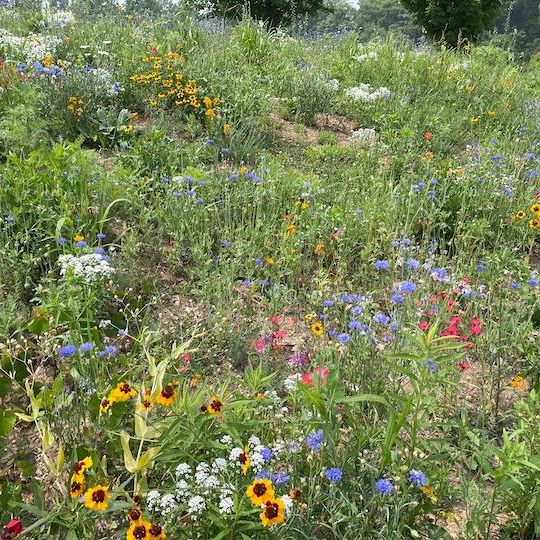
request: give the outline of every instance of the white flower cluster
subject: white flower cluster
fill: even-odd
[[[297,383],[301,380],[303,374],[299,373],[298,373],[291,375],[286,378],[283,383],[284,387],[287,391],[291,393],[295,391],[297,387]]]
[[[114,274],[115,270],[110,264],[108,260],[101,255],[94,253],[77,257],[73,255],[63,255],[59,257],[59,262],[61,266],[60,274],[64,277],[69,270],[73,271],[74,275],[88,282],[94,282],[101,278],[109,278]]]
[[[340,88],[340,83],[338,79],[332,79],[326,82],[326,88],[331,92],[338,92]]]
[[[373,146],[377,141],[377,132],[372,128],[361,128],[352,132],[350,139],[352,143],[362,146]]]
[[[15,54],[22,54],[26,63],[34,63],[43,61],[47,56],[54,57],[57,47],[62,43],[61,39],[55,36],[43,34],[31,34],[26,37],[22,37],[16,36],[0,28],[0,48],[6,49]]]
[[[378,57],[378,53],[374,51],[369,51],[369,52],[354,57],[354,59],[361,63],[366,61],[369,60],[377,59]]]
[[[58,28],[63,28],[66,26],[75,22],[75,17],[71,11],[59,11],[52,14],[49,18],[48,22],[51,27]]]
[[[359,86],[350,88],[345,91],[346,95],[355,101],[370,102],[374,102],[380,100],[385,100],[391,98],[391,93],[389,89],[385,87],[382,87],[375,89],[369,84],[362,83]]]

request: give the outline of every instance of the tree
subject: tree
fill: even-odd
[[[313,14],[319,10],[328,9],[325,5],[324,0],[220,0],[215,0],[214,4],[217,12],[221,15],[227,17],[241,17],[245,11],[254,18],[266,21],[272,26],[276,26],[288,24],[298,15]]]
[[[457,45],[460,39],[476,40],[484,30],[492,28],[501,8],[501,0],[400,0],[406,9],[412,13],[417,23],[426,29],[428,34],[437,39],[444,38],[447,43]]]

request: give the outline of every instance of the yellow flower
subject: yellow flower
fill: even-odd
[[[487,114],[490,117],[496,116],[494,115],[496,114],[495,111],[488,111]]]
[[[83,241],[85,236],[78,234],[73,237],[73,241],[76,242]]]
[[[213,106],[213,102],[211,98],[209,97],[205,97],[203,100],[203,102],[206,108],[212,108]]]
[[[85,506],[90,509],[100,511],[104,510],[108,507],[109,503],[109,489],[107,486],[97,485],[92,488],[88,489],[85,495]]]
[[[153,400],[150,394],[150,390],[145,390],[144,395],[144,397],[141,397],[141,401],[139,405],[140,410],[148,410],[153,407]]]
[[[47,53],[45,57],[44,57],[42,61],[42,65],[45,67],[50,67],[53,63],[53,59],[51,55],[52,54]]]
[[[129,117],[130,121],[133,121],[137,119],[138,117],[138,113],[136,112],[132,112]]]
[[[120,128],[126,133],[130,133],[135,130],[133,125],[124,125]]]
[[[109,399],[105,398],[106,399],[101,400],[100,405],[100,413],[107,413],[109,410],[112,404],[112,403]]]
[[[296,233],[297,229],[297,227],[295,224],[291,223],[287,226],[287,234],[288,236],[292,236]]]
[[[264,260],[265,263],[269,265],[273,265],[274,263],[274,261],[273,257],[266,257]]]
[[[430,501],[432,504],[436,504],[438,500],[435,494],[433,487],[429,485],[428,485],[421,487],[421,490],[426,496]]]
[[[316,245],[314,249],[314,253],[317,255],[323,255],[325,250],[325,246],[322,244],[316,244]]]
[[[215,114],[215,110],[211,108],[209,109],[207,109],[204,114],[208,117],[213,117]]]
[[[84,473],[84,472],[93,466],[93,462],[92,457],[88,456],[83,459],[77,462],[73,465],[72,470],[74,475],[78,480]]]
[[[514,214],[513,219],[516,220],[521,220],[525,218],[526,217],[526,213],[524,211],[520,210]]]
[[[273,499],[269,500],[263,505],[261,514],[260,514],[262,525],[266,527],[283,523],[285,516],[285,511],[283,499],[279,499]]]
[[[309,204],[309,203],[306,199],[302,198],[300,198],[297,202],[296,204],[302,209],[304,209],[308,208]]]
[[[246,493],[249,498],[254,506],[260,506],[275,497],[274,489],[271,481],[267,479],[262,479],[260,480],[255,480],[246,488]]]
[[[133,397],[137,394],[136,390],[128,384],[130,383],[123,382],[118,383],[116,388],[111,391],[109,395],[109,401],[114,402],[123,402],[127,401]]]
[[[248,167],[244,165],[245,166],[241,166],[238,170],[239,175],[240,174],[244,174],[248,172]]]
[[[149,102],[149,104],[153,107],[157,106],[158,104],[157,100],[153,99],[152,98]]]
[[[470,123],[476,123],[478,122],[480,118],[478,117],[470,117],[469,120]]]
[[[528,223],[530,229],[533,230],[540,230],[540,221],[537,219],[530,219]]]
[[[304,317],[306,321],[311,321],[315,320],[316,316],[316,314],[312,312],[308,313],[306,313]]]
[[[148,540],[149,537],[148,532],[151,526],[149,522],[143,519],[144,520],[130,522],[131,523],[126,535],[126,540]]]
[[[531,213],[538,215],[540,215],[540,204],[534,203],[530,208]]]
[[[231,125],[227,123],[225,123],[222,128],[225,135],[227,135],[231,133],[232,129]]]
[[[265,394],[261,392],[260,392],[255,395],[257,401],[263,401],[265,398]]]
[[[510,381],[509,386],[516,390],[520,392],[525,392],[527,389],[527,384],[526,380],[523,376],[519,375],[515,377]]]
[[[245,447],[244,451],[239,455],[238,459],[241,465],[243,475],[246,475],[250,467],[251,463],[248,452],[248,447]]]
[[[322,335],[324,332],[324,326],[319,322],[315,322],[311,324],[310,328],[313,333],[318,336]]]
[[[221,400],[218,396],[215,395],[210,398],[209,403],[207,409],[210,414],[215,415],[222,415],[223,403]]]
[[[83,493],[84,487],[84,477],[80,478],[77,478],[76,475],[73,475],[70,485],[70,494],[72,498],[77,498]]]
[[[170,407],[176,398],[176,392],[172,385],[166,385],[157,396],[156,399],[157,402],[164,406]]]

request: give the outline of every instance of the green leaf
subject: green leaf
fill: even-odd
[[[7,435],[13,429],[16,420],[16,416],[14,412],[9,410],[4,409],[0,409],[0,436]]]
[[[29,461],[22,460],[16,462],[17,467],[18,467],[22,474],[24,478],[31,478],[34,474],[36,470],[36,468],[34,464]]]
[[[0,377],[0,397],[4,397],[8,395],[11,388],[11,379],[7,377]]]

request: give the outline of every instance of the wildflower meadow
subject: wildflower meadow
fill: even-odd
[[[530,540],[540,536],[540,55],[524,56],[490,40],[449,45],[392,31],[365,36],[355,31],[310,31],[287,24],[269,25],[241,14],[235,22],[179,3],[160,15],[106,2],[0,2],[0,538],[91,540],[501,539]]]

